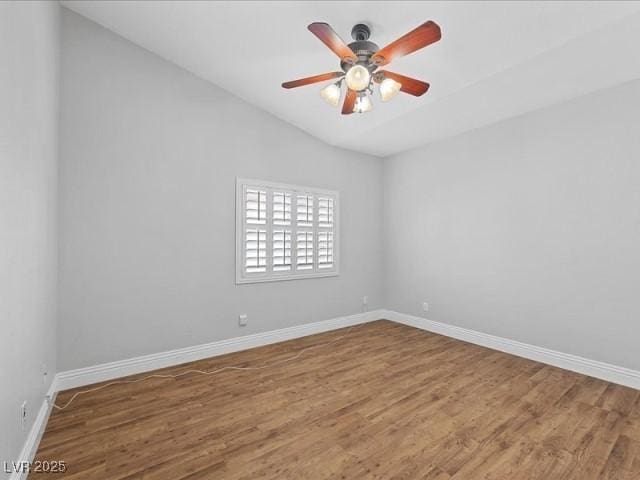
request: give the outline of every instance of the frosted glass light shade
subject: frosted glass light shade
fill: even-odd
[[[359,96],[356,100],[354,107],[354,113],[364,113],[368,112],[372,110],[372,102],[368,96]]]
[[[330,84],[322,89],[320,92],[321,97],[328,103],[334,107],[338,105],[340,98],[340,89],[337,84]]]
[[[345,81],[348,88],[355,91],[361,91],[367,88],[369,85],[371,77],[370,73],[367,68],[361,65],[355,65],[346,72]]]
[[[400,90],[402,85],[394,80],[390,78],[386,78],[386,79],[382,81],[379,88],[382,101],[386,101],[390,100],[396,96]]]

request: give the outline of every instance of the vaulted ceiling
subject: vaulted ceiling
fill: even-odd
[[[332,145],[380,156],[386,156],[594,91],[640,77],[640,2],[612,1],[523,2],[413,2],[391,1],[343,2],[272,2],[62,1],[65,6]],[[388,69],[430,82],[431,90],[419,99],[403,94],[384,104],[374,95],[374,110],[368,114],[343,116],[319,97],[320,84],[289,90],[280,88],[283,81],[338,70],[340,60],[305,28],[312,21],[326,21],[348,42],[352,25],[365,22],[372,27],[371,39],[381,47],[427,20],[435,20],[442,28],[442,41],[390,64]]]

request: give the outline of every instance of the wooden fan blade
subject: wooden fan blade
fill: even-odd
[[[332,28],[326,23],[316,22],[309,25],[308,29],[315,35],[330,49],[339,57],[343,60],[353,63],[357,61],[357,57],[354,53]]]
[[[379,76],[378,75],[374,76],[374,81],[381,83],[384,78],[389,78],[401,84],[400,91],[417,97],[422,95],[427,92],[430,86],[428,83],[389,71],[381,71],[377,73],[384,74]]]
[[[346,73],[342,72],[332,72],[328,73],[322,74],[296,80],[282,83],[282,87],[287,89],[294,88],[311,84],[329,80],[343,76]]]
[[[341,113],[346,115],[348,114],[352,114],[354,109],[355,104],[357,97],[357,92],[351,89],[347,89],[343,105],[342,111]]]
[[[385,65],[393,60],[414,52],[431,44],[441,39],[441,31],[439,26],[433,21],[428,21],[383,48],[374,54],[372,58],[373,63],[379,66]]]

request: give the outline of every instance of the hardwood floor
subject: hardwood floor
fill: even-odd
[[[310,350],[295,361],[259,371],[227,371],[211,377],[191,375],[169,380],[156,379],[133,385],[118,385],[80,397],[66,410],[52,414],[37,454],[39,460],[64,460],[69,468],[65,474],[31,474],[30,479],[255,479],[364,479],[383,478],[445,480],[476,479],[595,479],[640,480],[640,391],[617,385],[387,321],[380,321],[354,327],[347,336],[327,347]],[[190,368],[211,370],[224,365],[261,365],[286,359],[303,348],[335,339],[346,332],[341,330],[161,370],[175,374]],[[75,391],[60,392],[56,403],[63,404]]]

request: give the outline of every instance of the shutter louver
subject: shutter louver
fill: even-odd
[[[273,233],[273,271],[290,271],[292,266],[291,265],[291,230],[275,230]]]
[[[334,259],[333,232],[318,232],[318,267],[321,269],[332,268]]]
[[[247,189],[246,194],[245,206],[246,222],[252,224],[266,224],[266,200],[267,196],[265,191],[251,189]]]
[[[255,273],[266,272],[266,230],[256,229],[247,229],[245,237],[245,268],[247,273]]]
[[[318,222],[320,227],[330,227],[333,225],[334,209],[334,202],[333,198],[323,197],[318,197]]]
[[[297,195],[297,224],[300,226],[311,227],[313,222],[313,196],[305,195]]]
[[[276,190],[273,194],[273,223],[276,225],[290,225],[291,221],[291,194],[286,192],[278,192]]]
[[[329,197],[318,196],[318,227],[321,229],[318,233],[318,269],[331,269],[334,265],[334,245],[333,241],[334,205],[334,199]]]
[[[313,268],[313,232],[297,232],[297,270],[309,270]]]

